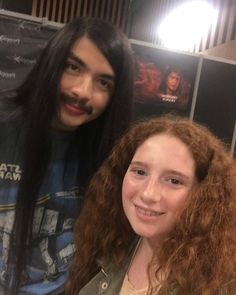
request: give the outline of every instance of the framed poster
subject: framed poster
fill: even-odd
[[[135,113],[136,117],[140,117],[150,115],[161,114],[170,112],[179,114],[180,115],[189,116],[192,99],[193,90],[199,57],[197,55],[193,55],[161,49],[150,44],[134,40],[131,40],[132,48],[134,52],[136,64],[135,87]]]

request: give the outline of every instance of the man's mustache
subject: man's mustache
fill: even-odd
[[[93,111],[93,109],[88,100],[89,99],[83,98],[76,98],[67,94],[63,93],[61,95],[61,99],[66,102],[71,103],[78,107],[89,115],[91,115]]]

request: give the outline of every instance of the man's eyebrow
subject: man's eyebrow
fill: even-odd
[[[72,52],[71,51],[68,57],[68,59],[70,59],[74,61],[85,68],[87,67],[87,65],[80,57],[76,55]],[[101,77],[111,80],[113,83],[115,80],[115,76],[116,75],[112,74],[101,73]]]
[[[81,59],[76,55],[72,52],[71,51],[68,57],[68,59],[71,59],[81,65],[85,67],[86,67],[86,65],[82,59]]]

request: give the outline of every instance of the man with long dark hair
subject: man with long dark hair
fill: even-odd
[[[83,194],[82,189],[108,154],[114,142],[122,133],[130,123],[133,91],[133,73],[132,54],[127,38],[110,24],[101,20],[90,18],[80,18],[74,20],[62,28],[48,43],[28,77],[18,89],[3,94],[0,103],[0,202],[1,206],[0,219],[1,250],[0,273],[1,288],[8,294],[59,294],[63,289],[69,264],[74,252],[72,237],[73,221],[79,212]]]

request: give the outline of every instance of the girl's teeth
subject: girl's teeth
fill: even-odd
[[[136,207],[140,213],[141,213],[147,216],[158,216],[164,213],[161,212],[158,212],[144,209],[139,207]]]

